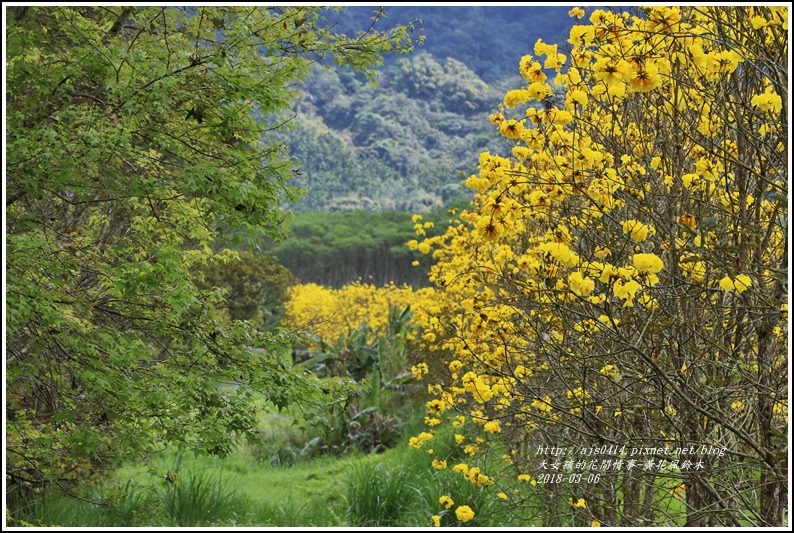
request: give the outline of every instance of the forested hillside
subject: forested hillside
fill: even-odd
[[[416,5],[412,6],[384,6],[385,18],[377,23],[390,27],[417,19],[422,22],[416,26],[426,37],[420,50],[432,54],[440,63],[449,57],[465,64],[488,84],[516,75],[516,68],[522,55],[532,50],[538,38],[548,43],[565,42],[571,22],[568,12],[571,6],[429,6]],[[351,6],[337,13],[326,14],[330,21],[339,21],[334,27],[337,31],[352,34],[366,26],[379,8],[373,7]],[[388,55],[384,58],[386,65],[396,60],[396,56]]]
[[[285,227],[289,237],[277,244],[267,240],[265,248],[302,283],[316,283],[331,287],[339,287],[358,279],[381,286],[391,282],[421,287],[429,285],[427,274],[432,259],[416,250],[416,246],[406,246],[411,241],[416,242],[418,229],[427,236],[441,234],[467,202],[456,202],[456,207],[437,209],[420,217],[396,210],[373,212],[362,210],[299,213]]]
[[[337,76],[334,72],[319,70],[307,81],[291,128],[282,132],[281,136],[293,156],[300,161],[301,169],[293,184],[306,188],[306,194],[292,207],[297,210],[399,210],[409,212],[425,212],[459,197],[463,190],[461,183],[476,167],[476,153],[497,149],[501,143],[492,136],[493,126],[488,120],[488,113],[499,100],[495,92],[463,64],[451,58],[440,64],[430,55],[422,54],[398,62],[387,69],[377,88],[351,75]]]
[[[362,209],[374,211],[397,210],[414,213],[428,211],[465,196],[464,179],[476,170],[477,155],[485,150],[504,155],[510,148],[493,134],[494,128],[487,117],[496,110],[506,89],[519,84],[518,63],[539,38],[556,39],[570,20],[567,8],[487,7],[391,7],[385,8],[384,14],[372,21],[374,7],[354,7],[324,14],[342,32],[371,25],[388,28],[404,20],[419,19],[426,38],[422,47],[409,57],[387,54],[375,86],[362,76],[345,71],[317,68],[301,88],[303,96],[296,105],[291,127],[278,134],[302,167],[293,184],[303,187],[307,193],[289,208],[298,211],[328,211]],[[505,34],[516,35],[515,41],[503,38]]]

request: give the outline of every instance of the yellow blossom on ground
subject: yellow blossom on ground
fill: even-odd
[[[446,506],[444,507],[448,509],[455,504],[452,498],[448,495],[442,495],[438,500],[440,504]]]

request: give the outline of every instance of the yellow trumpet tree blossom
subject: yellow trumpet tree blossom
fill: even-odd
[[[595,10],[572,28],[565,53],[540,41],[518,66],[526,85],[512,89],[492,119],[505,142],[504,153],[482,153],[479,172],[466,180],[474,195],[470,206],[444,234],[421,241],[436,261],[428,276],[435,285],[430,307],[416,306],[415,319],[425,333],[430,389],[454,407],[439,415],[444,423],[465,424],[486,443],[469,449],[490,478],[530,476],[546,497],[521,499],[525,517],[534,514],[546,525],[568,525],[572,519],[606,525],[781,526],[787,513],[788,379],[787,369],[788,133],[788,9],[784,7],[651,7],[631,13]],[[543,483],[545,463],[560,459],[565,477],[581,472],[578,483]],[[577,466],[581,450],[596,450],[596,466]],[[551,79],[566,92],[563,98],[549,102]],[[499,441],[509,452],[501,459],[486,442]],[[687,488],[673,496],[660,488],[671,484]],[[643,461],[639,469],[624,466],[631,459]],[[636,448],[655,451],[654,457],[643,456]],[[525,113],[514,105],[526,102],[531,106]],[[559,447],[558,457],[543,454]]]

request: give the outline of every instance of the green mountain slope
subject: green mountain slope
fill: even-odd
[[[391,27],[418,19],[422,22],[416,28],[426,36],[421,50],[431,54],[441,62],[447,58],[453,58],[465,64],[487,83],[493,83],[513,75],[521,57],[532,50],[536,41],[540,38],[549,43],[565,42],[573,20],[568,15],[571,6],[558,5],[460,6],[449,5],[441,6],[388,6],[384,8],[385,17],[377,22],[377,26]],[[352,6],[335,13],[327,13],[328,20],[336,23],[335,30],[355,35],[356,30],[366,26],[379,8],[370,6]],[[386,56],[387,64],[395,60],[395,56]]]
[[[521,56],[531,53],[537,39],[557,42],[571,23],[567,7],[525,6],[499,7],[465,7],[387,6],[384,15],[372,23],[383,29],[418,18],[425,42],[412,56],[390,55],[380,71],[376,86],[350,72],[318,68],[300,89],[304,96],[296,106],[291,129],[277,135],[303,167],[293,183],[306,189],[303,199],[287,207],[295,211],[327,211],[360,209],[378,211],[394,209],[414,213],[437,208],[469,195],[461,183],[475,170],[480,152],[487,151],[505,154],[508,150],[487,117],[496,110],[506,89],[518,87],[522,82],[517,70]],[[325,13],[339,31],[365,27],[376,8],[356,6]]]
[[[498,92],[487,85],[463,64],[453,59],[439,63],[426,53],[404,58],[384,70],[377,88],[348,74],[339,77],[333,72],[320,70],[305,84],[303,98],[297,108],[291,129],[283,134],[282,139],[303,168],[295,183],[305,188],[308,193],[293,208],[298,211],[363,209],[423,212],[461,197],[464,192],[461,183],[476,168],[477,156],[483,150],[499,150],[499,141],[487,116],[499,102]]]

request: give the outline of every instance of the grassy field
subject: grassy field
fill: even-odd
[[[99,505],[54,494],[41,498],[37,504],[15,514],[9,525],[84,527],[155,527],[238,526],[287,527],[310,526],[430,526],[432,515],[438,515],[442,525],[457,524],[453,509],[445,509],[438,500],[440,494],[452,494],[473,509],[477,516],[466,525],[516,525],[510,517],[493,507],[491,489],[474,486],[449,468],[443,471],[433,470],[426,450],[411,449],[406,443],[412,431],[407,430],[401,443],[381,454],[350,453],[342,455],[326,455],[280,464],[269,451],[282,449],[290,433],[280,433],[281,444],[271,443],[264,455],[260,446],[242,446],[235,454],[223,459],[171,451],[160,454],[148,463],[128,465],[114,472],[112,479],[84,493],[86,500],[102,498],[111,505]],[[285,419],[274,414],[267,423],[277,432]],[[433,445],[442,453],[453,446],[439,439]]]
[[[381,428],[364,417],[333,418],[336,446],[329,446],[320,428],[299,429],[305,422],[300,409],[263,410],[260,420],[260,441],[243,445],[227,458],[196,456],[190,452],[165,451],[141,463],[127,464],[98,486],[84,487],[79,499],[66,497],[54,491],[26,499],[23,509],[8,497],[7,518],[9,525],[84,527],[369,527],[384,526],[425,527],[430,525],[496,527],[537,526],[552,522],[574,527],[590,525],[584,514],[562,502],[552,511],[544,499],[542,486],[518,481],[515,471],[508,468],[497,472],[494,465],[479,464],[492,478],[492,483],[478,486],[452,467],[473,461],[455,441],[454,433],[467,431],[445,427],[420,449],[409,447],[409,438],[425,430],[423,402],[409,402],[410,394],[381,392],[380,401],[371,401],[386,411],[393,395],[402,400],[392,413],[399,413],[401,435],[396,445],[380,453],[364,453],[354,447],[340,445],[339,435],[350,434],[353,422],[359,423],[361,434]],[[666,490],[660,490],[660,506],[667,509],[659,519],[668,524],[680,523],[684,506]],[[484,445],[493,459],[507,453],[498,438]],[[461,522],[455,512],[461,505],[470,507],[474,517]],[[432,457],[447,461],[446,469],[431,468]],[[455,501],[446,507],[439,498],[443,496]],[[363,404],[360,413],[379,408]]]

